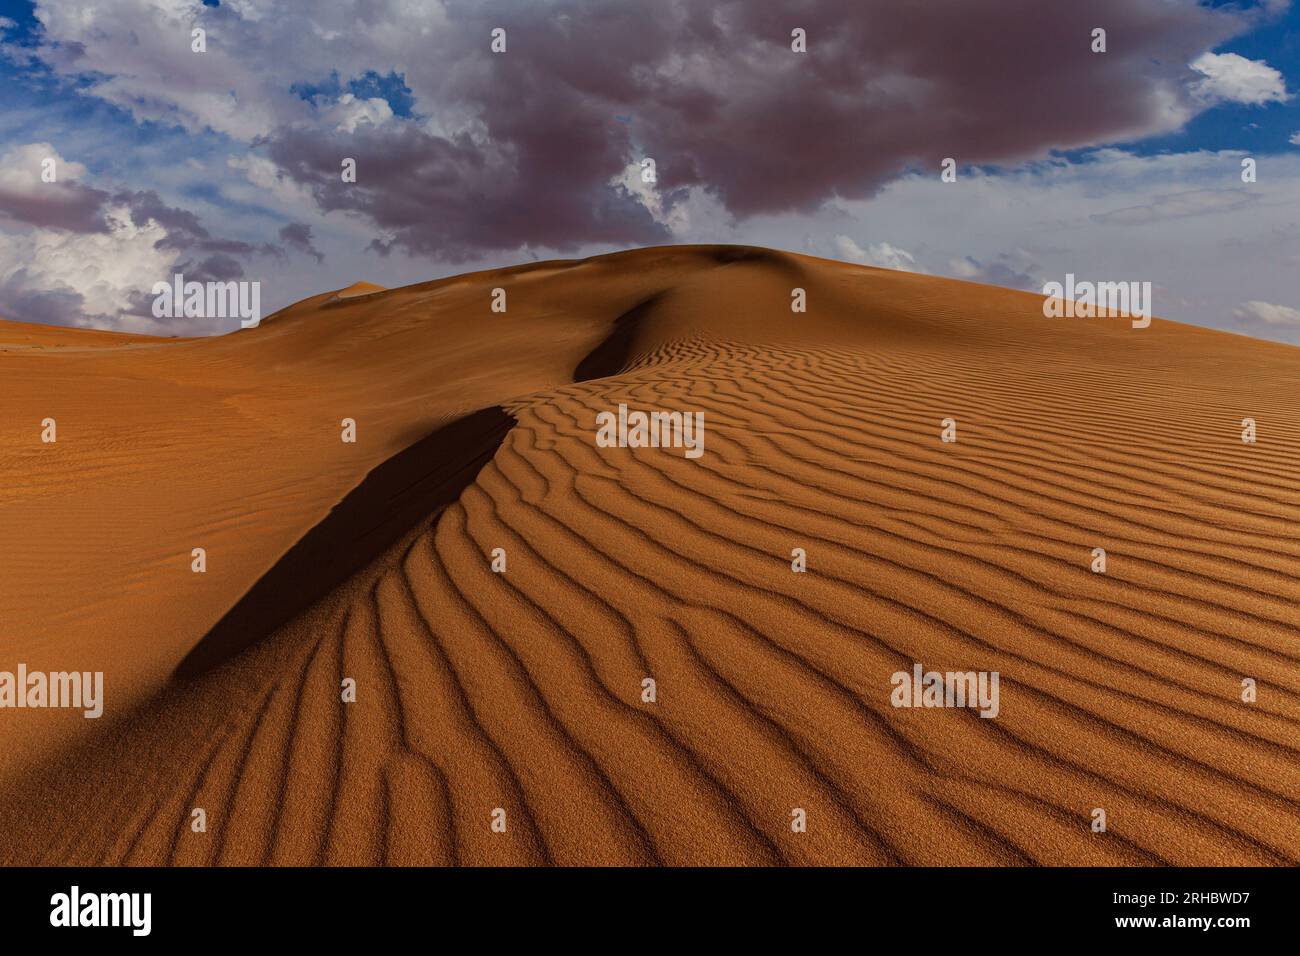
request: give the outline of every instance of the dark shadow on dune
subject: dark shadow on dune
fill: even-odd
[[[375,468],[253,586],[197,644],[175,670],[175,678],[193,678],[227,660],[306,609],[387,550],[410,529],[455,501],[491,458],[515,422],[502,408],[494,406],[474,413],[442,427]]]
[[[641,322],[661,298],[662,293],[657,293],[616,318],[612,330],[605,340],[588,354],[576,367],[573,374],[573,382],[582,382],[614,375],[624,370],[630,360],[632,347]]]
[[[712,254],[716,262],[724,265],[739,262],[779,262],[781,258],[779,254],[771,250],[760,247],[731,245],[714,247]]]

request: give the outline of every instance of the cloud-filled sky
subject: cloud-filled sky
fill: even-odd
[[[1083,4],[1034,0],[714,0],[334,0],[328,4],[282,0],[0,0],[0,317],[176,335],[227,331],[220,319],[154,319],[150,288],[178,271],[195,280],[259,280],[264,312],[362,278],[392,286],[479,268],[661,243],[741,242],[1036,291],[1072,272],[1081,279],[1152,281],[1157,315],[1300,343],[1300,14],[1289,1],[1095,0]],[[942,181],[941,163],[955,159],[956,181]],[[342,178],[343,159],[356,161],[356,182]],[[1244,159],[1254,160],[1255,182],[1242,181]],[[504,30],[505,52],[493,52],[493,30]],[[1105,52],[1094,52],[1096,28],[1105,29]]]

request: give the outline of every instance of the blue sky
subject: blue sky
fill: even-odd
[[[1193,118],[1185,127],[1171,134],[1139,140],[1132,145],[1132,150],[1142,156],[1172,151],[1242,149],[1266,154],[1278,151],[1300,127],[1300,96],[1285,103],[1271,103],[1266,108],[1229,102],[1221,104]],[[1231,52],[1253,61],[1263,61],[1278,69],[1288,80],[1292,92],[1300,86],[1300,12],[1300,7],[1292,6],[1285,14],[1263,24],[1259,28],[1216,48],[1216,52]],[[1210,6],[1226,7],[1228,3],[1215,3]]]
[[[148,313],[144,292],[169,274],[260,280],[268,309],[364,278],[390,286],[488,266],[667,242],[742,242],[1037,291],[1068,273],[1096,279],[1153,281],[1157,315],[1295,343],[1300,340],[1300,13],[1295,4],[1104,0],[1084,5],[940,0],[902,18],[874,0],[712,5],[670,0],[634,5],[600,2],[293,3],[262,0],[103,0],[96,4],[0,0],[0,84],[0,317],[183,335],[227,331],[222,325],[159,323]],[[1091,27],[1106,26],[1110,49],[1098,56],[1086,48]],[[806,28],[810,48],[801,58],[787,47],[790,26]],[[497,24],[509,30],[508,52],[494,56],[487,38]],[[956,184],[940,181],[938,160],[951,154],[960,166]],[[40,182],[40,160],[54,157],[62,174],[57,185]],[[338,161],[359,157],[359,183],[340,182]],[[1258,182],[1242,183],[1239,164],[1247,156],[1257,163]],[[655,158],[658,182],[641,180],[644,157]],[[193,27],[206,30],[207,50],[191,50]]]

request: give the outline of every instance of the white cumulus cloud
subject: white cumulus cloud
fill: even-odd
[[[79,163],[67,160],[48,142],[13,145],[0,155],[0,188],[30,195],[35,195],[45,191],[46,184],[41,177],[44,161],[53,160],[57,180],[77,180],[85,177],[87,173],[86,167]]]
[[[680,204],[667,208],[656,183],[646,182],[640,163],[631,163],[625,167],[622,173],[611,180],[611,185],[620,186],[635,197],[647,210],[654,219],[665,226],[675,235],[680,235],[689,229],[691,220],[688,205]]]
[[[381,98],[360,99],[349,93],[345,93],[331,106],[322,112],[322,118],[342,132],[354,133],[359,125],[364,124],[378,126],[393,118],[394,114],[388,102]]]
[[[1245,323],[1259,322],[1272,326],[1287,326],[1300,327],[1300,310],[1282,305],[1256,300],[1251,300],[1234,310],[1234,317]]]
[[[127,331],[157,331],[153,321],[122,315],[132,308],[133,298],[147,292],[156,281],[167,278],[180,254],[157,245],[168,235],[164,227],[152,220],[139,227],[133,223],[129,207],[121,206],[106,210],[109,231],[100,233],[74,233],[62,230],[37,228],[21,236],[0,235],[0,297],[8,301],[28,295],[60,294],[78,298],[82,317],[101,317],[100,325],[111,325]]]
[[[840,235],[835,238],[835,248],[841,259],[881,268],[920,273],[927,272],[917,262],[914,256],[906,250],[895,246],[885,241],[870,243],[864,248],[848,236]]]
[[[1281,73],[1263,61],[1254,61],[1233,53],[1218,54],[1206,52],[1190,63],[1191,68],[1203,76],[1192,87],[1198,95],[1209,102],[1232,102],[1250,105],[1262,105],[1272,102],[1284,102],[1290,99]]]

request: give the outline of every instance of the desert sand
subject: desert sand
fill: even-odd
[[[0,864],[1297,864],[1300,856],[1300,349],[1159,320],[1139,331],[1121,319],[1044,319],[1039,296],[744,247],[670,247],[472,274],[386,291],[366,283],[307,299],[246,330],[207,339],[163,339],[0,322],[0,669],[103,670],[107,707],[99,721],[69,711],[0,709]],[[670,448],[598,448],[595,416],[618,406],[704,412],[708,449],[695,461]],[[999,672],[1000,713],[891,707],[891,673],[925,668]],[[1258,421],[1258,443],[1241,442],[1245,417]],[[57,442],[40,442],[43,419],[57,420]],[[957,443],[939,440],[945,418],[957,421]],[[793,288],[806,290],[807,312],[791,312]],[[792,572],[792,549],[806,550],[807,572]],[[1242,678],[1256,680],[1258,700],[1242,701]],[[1092,832],[1093,809],[1106,809],[1107,832]],[[493,288],[509,295],[505,313],[491,311]],[[1105,574],[1090,569],[1096,547],[1108,553]],[[191,570],[193,548],[206,550],[206,572]],[[340,440],[343,419],[356,422],[356,443]],[[793,809],[806,811],[807,832],[791,830]]]
[[[387,291],[386,287],[366,281],[359,281],[334,293],[330,300],[351,300]]]

